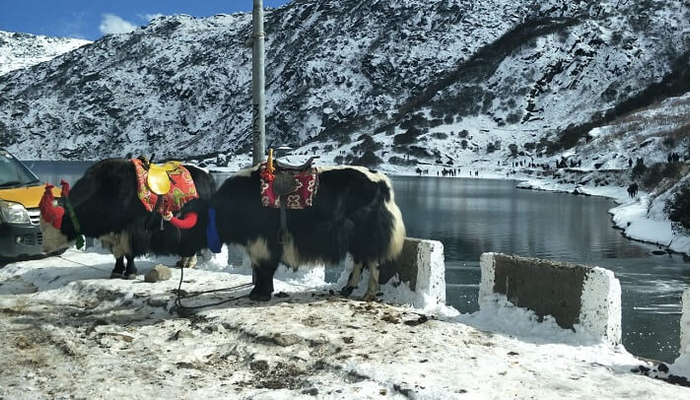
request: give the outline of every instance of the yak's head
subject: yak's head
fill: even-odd
[[[48,253],[53,252],[68,247],[71,241],[76,236],[70,222],[70,218],[65,208],[58,204],[58,200],[55,198],[53,190],[54,186],[50,184],[47,184],[39,206],[40,206],[41,217],[40,226],[43,238],[43,250]],[[69,185],[64,181],[61,182],[62,187],[61,198],[67,198],[69,191]]]

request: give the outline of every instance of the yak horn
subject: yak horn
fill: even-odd
[[[62,179],[61,178],[60,184],[62,189],[61,193],[61,197],[66,198],[68,197],[70,189],[70,186],[68,182]]]

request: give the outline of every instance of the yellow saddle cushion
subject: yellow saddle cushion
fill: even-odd
[[[164,216],[170,216],[179,210],[189,201],[199,197],[193,178],[187,168],[178,162],[171,162],[161,165],[151,164],[149,169],[145,168],[141,159],[135,158],[131,160],[135,168],[137,196],[148,212],[155,211]],[[156,193],[155,187],[161,192],[168,186],[169,190],[163,193]]]
[[[163,164],[157,164],[151,163],[148,172],[147,183],[150,190],[154,193],[159,195],[163,195],[169,192],[171,187],[171,181],[168,174],[175,171],[180,167],[181,163],[177,161],[171,161]]]

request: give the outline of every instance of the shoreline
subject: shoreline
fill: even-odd
[[[518,182],[515,188],[520,189],[559,193],[566,193],[574,195],[602,197],[611,199],[616,205],[608,210],[613,229],[620,230],[622,235],[627,239],[646,244],[658,246],[669,252],[690,257],[689,235],[680,234],[675,232],[671,232],[671,240],[667,241],[661,240],[658,235],[651,234],[647,236],[630,234],[628,230],[633,223],[652,224],[659,226],[667,224],[670,230],[671,221],[667,219],[662,221],[649,218],[644,212],[644,215],[637,214],[628,219],[623,218],[625,213],[629,212],[628,208],[637,208],[639,213],[639,208],[645,206],[645,202],[649,202],[649,193],[640,191],[634,200],[629,200],[625,187],[611,185],[600,187],[592,187],[581,185],[556,183],[546,178],[539,177],[525,176],[518,174],[512,177],[491,172],[480,176],[436,176],[430,175],[424,176],[432,178],[511,180]],[[413,173],[401,172],[397,173],[387,173],[387,175],[405,177],[424,177]],[[676,246],[672,246],[676,242],[681,242]]]

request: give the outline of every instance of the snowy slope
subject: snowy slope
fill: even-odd
[[[70,38],[57,38],[40,35],[34,35],[23,33],[16,33],[0,31],[0,75],[3,75],[11,71],[26,68],[39,63],[47,61],[55,57],[79,47],[91,43],[90,41]]]
[[[677,399],[689,397],[689,389],[629,372],[637,366],[649,364],[630,355],[620,346],[614,347],[595,341],[581,331],[560,330],[550,318],[538,323],[536,315],[508,306],[455,317],[441,314],[426,317],[426,311],[398,305],[362,302],[328,293],[339,287],[320,283],[312,287],[276,280],[275,287],[289,295],[264,304],[241,300],[209,308],[187,317],[171,312],[180,273],[167,281],[150,284],[140,279],[135,281],[105,279],[114,264],[110,255],[70,250],[63,257],[15,263],[0,269],[0,337],[5,347],[0,356],[3,365],[13,365],[0,374],[0,396],[7,398],[203,399],[220,398],[261,399],[512,399],[517,398],[560,399]],[[207,265],[215,271],[186,269],[183,290],[192,291],[227,287],[250,282],[250,276],[221,271],[222,264]],[[241,292],[222,292],[183,301],[188,306],[225,299]],[[144,273],[156,263],[173,260],[137,260]]]
[[[266,13],[267,132],[271,145],[314,143],[321,147],[347,141],[362,134],[383,134],[392,137],[385,151],[431,155],[429,162],[437,159],[426,129],[441,127],[459,153],[485,155],[487,143],[534,145],[546,138],[552,143],[564,129],[598,119],[684,66],[689,46],[689,1],[614,0],[595,2],[552,0],[543,1],[424,0],[356,1],[357,0],[296,1]],[[95,159],[132,152],[182,158],[217,154],[246,153],[250,147],[251,123],[250,88],[251,50],[247,42],[251,27],[250,13],[196,19],[184,15],[160,18],[129,34],[111,35],[44,64],[0,78],[0,144],[24,159]],[[411,127],[421,135],[416,149],[393,143],[393,136],[405,133]]]
[[[580,166],[545,172],[539,169],[521,168],[514,169],[514,175],[527,180],[519,186],[543,189],[570,191],[611,197],[621,205],[611,210],[614,224],[625,232],[627,237],[657,244],[678,252],[690,255],[689,231],[669,220],[666,204],[684,186],[689,184],[690,162],[690,95],[669,98],[652,106],[623,116],[610,124],[591,130],[584,140],[563,154],[546,160],[552,166],[562,155],[570,161],[580,161]],[[634,181],[640,186],[640,193],[634,198],[629,198],[625,188]],[[634,166],[641,159],[646,167],[645,173],[634,174]],[[678,162],[668,163],[668,156],[674,153],[680,157]]]

